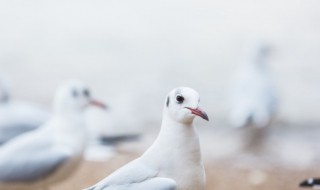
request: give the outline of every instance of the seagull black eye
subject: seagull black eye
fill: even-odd
[[[78,98],[78,94],[77,90],[73,90],[72,92],[72,96],[76,98],[77,96]]]
[[[83,92],[84,96],[89,97],[90,97],[90,93],[88,89],[85,89]]]
[[[180,104],[182,104],[184,101],[184,97],[180,95],[177,95],[176,97],[176,101]]]

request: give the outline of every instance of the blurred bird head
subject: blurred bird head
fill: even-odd
[[[263,66],[265,63],[265,61],[264,61],[269,55],[271,51],[271,46],[266,42],[262,41],[258,41],[254,44],[253,49],[253,55],[252,55],[254,63],[258,65],[259,66]]]
[[[168,117],[175,121],[188,124],[192,123],[195,117],[198,116],[208,121],[209,121],[209,119],[207,115],[199,106],[199,104],[200,100],[199,95],[196,91],[191,88],[187,87],[180,87],[172,90],[168,95],[166,99],[164,110],[166,116],[164,117]]]
[[[270,53],[271,47],[266,43],[261,43],[257,45],[257,54],[261,56],[266,56]]]
[[[98,101],[91,97],[91,93],[89,89],[85,84],[80,81],[76,80],[70,80],[61,86],[58,90],[55,97],[54,102],[54,107],[55,111],[62,112],[80,112],[90,105],[93,105],[101,108],[106,109],[106,105],[102,102]]]

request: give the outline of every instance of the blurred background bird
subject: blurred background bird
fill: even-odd
[[[278,103],[278,99],[273,79],[268,67],[268,59],[271,49],[270,45],[262,41],[256,43],[252,50],[252,52],[248,59],[234,75],[232,89],[230,93],[230,122],[235,127],[243,127],[251,125],[257,128],[261,128],[269,125],[277,110]]]
[[[269,64],[268,58],[271,51],[271,46],[266,42],[260,41],[255,42],[247,59],[233,76],[232,81],[231,89],[229,93],[229,105],[230,107],[229,120],[232,126],[236,128],[245,128],[240,131],[242,138],[243,150],[259,152],[262,151],[262,146],[265,141],[265,137],[267,136],[268,128],[265,128],[270,125],[272,120],[276,114],[278,103],[278,99],[273,78],[268,66]]]
[[[19,101],[12,98],[10,91],[9,83],[4,75],[1,75],[0,78],[0,144],[5,143],[11,139],[23,133],[33,130],[37,128],[49,119],[49,112],[45,108],[30,102]]]
[[[44,125],[32,131],[23,134],[13,139],[0,148],[0,189],[6,190],[47,188],[54,183],[64,180],[74,172],[81,162],[84,149],[85,149],[87,140],[87,132],[85,122],[84,112],[89,105],[94,105],[104,109],[107,107],[104,104],[92,98],[91,94],[87,86],[81,82],[76,80],[72,80],[67,82],[59,88],[55,96],[53,104],[53,116]]]

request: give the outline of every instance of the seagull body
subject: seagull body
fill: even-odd
[[[201,157],[201,153],[198,134],[193,124],[193,120],[196,115],[208,120],[207,114],[198,107],[199,100],[199,96],[197,92],[190,88],[184,87],[180,87],[170,92],[167,98],[164,108],[163,117],[160,134],[150,148],[140,157],[124,166],[109,176],[86,190],[132,190],[136,189],[157,190],[203,190],[205,186],[205,173]]]
[[[2,144],[17,136],[21,134],[35,129],[46,122],[49,118],[49,114],[43,109],[33,104],[27,103],[11,100],[7,84],[4,79],[0,79],[0,144]]]
[[[28,190],[40,188],[45,188],[52,184],[62,180],[69,176],[77,167],[82,159],[82,154],[86,144],[86,136],[85,123],[83,113],[84,109],[92,102],[98,104],[89,97],[87,88],[80,81],[70,81],[59,89],[54,101],[54,113],[51,119],[45,124],[39,128],[30,132],[21,135],[13,139],[0,148],[0,189],[3,190],[27,189]]]
[[[0,144],[5,143],[13,138],[22,134],[29,131],[33,130],[37,128],[46,122],[49,118],[49,114],[45,110],[38,107],[34,105],[21,102],[9,102],[0,104]]]
[[[28,189],[32,189],[54,183],[63,179],[72,173],[80,163],[85,139],[85,133],[79,129],[84,127],[82,122],[75,122],[72,127],[74,132],[70,130],[63,134],[52,127],[67,125],[70,127],[70,123],[67,123],[61,119],[57,118],[58,119],[53,118],[43,127],[31,132],[23,134],[5,145],[0,151],[0,189]]]
[[[235,127],[243,127],[247,125],[251,122],[254,126],[259,128],[267,126],[274,115],[276,110],[277,104],[277,99],[272,78],[266,66],[265,60],[266,62],[267,47],[263,44],[259,44],[256,48],[254,52],[253,58],[246,63],[236,74],[233,80],[234,81],[233,88],[230,94],[230,106],[231,110],[230,117],[231,124]]]

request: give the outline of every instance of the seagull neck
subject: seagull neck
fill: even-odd
[[[161,127],[161,131],[166,130],[171,130],[176,126],[178,128],[184,129],[193,128],[193,121],[187,122],[185,123],[179,122],[169,117],[164,117],[162,121]],[[167,128],[169,129],[166,129]]]
[[[67,126],[69,126],[70,130],[74,130],[75,127],[78,131],[79,125],[82,125],[84,122],[85,124],[83,112],[76,112],[68,111],[64,111],[62,112],[56,112],[54,118],[60,122],[61,122],[66,125]],[[58,129],[60,127],[57,127],[57,131],[58,130],[62,130],[62,129]],[[61,127],[65,128],[65,126],[63,125],[62,124]],[[67,130],[68,129],[64,129],[63,130]]]
[[[144,153],[143,159],[146,159],[151,165],[155,165],[155,167],[168,167],[168,170],[172,172],[172,163],[182,163],[179,165],[184,167],[188,164],[188,167],[193,166],[200,166],[202,162],[200,146],[199,138],[196,130],[192,123],[186,124],[180,123],[169,118],[168,119],[164,118],[162,122],[161,129],[159,134],[157,138],[151,147]],[[155,160],[161,159],[166,157],[171,158],[171,162],[156,162]],[[180,159],[183,158],[183,160]]]
[[[265,56],[257,55],[253,57],[251,63],[252,65],[253,63],[253,67],[257,69],[265,69],[266,63],[267,61]]]
[[[198,135],[194,127],[192,122],[190,123],[181,123],[174,120],[170,118],[164,118],[162,121],[161,129],[159,135],[157,139],[157,143],[161,144],[165,144],[170,146],[174,146],[177,145],[177,147],[184,146],[186,142],[187,143],[194,141],[195,145],[199,144],[198,143]]]
[[[85,141],[87,137],[87,133],[83,114],[80,112],[72,113],[74,112],[59,112],[57,113],[56,113],[52,122],[49,126],[54,134],[54,138],[57,143],[57,145],[62,146],[76,152],[82,152],[85,146]]]
[[[68,117],[73,118],[82,117],[83,113],[83,110],[81,109],[67,109],[57,108],[54,110],[56,114],[56,116],[63,117]]]

